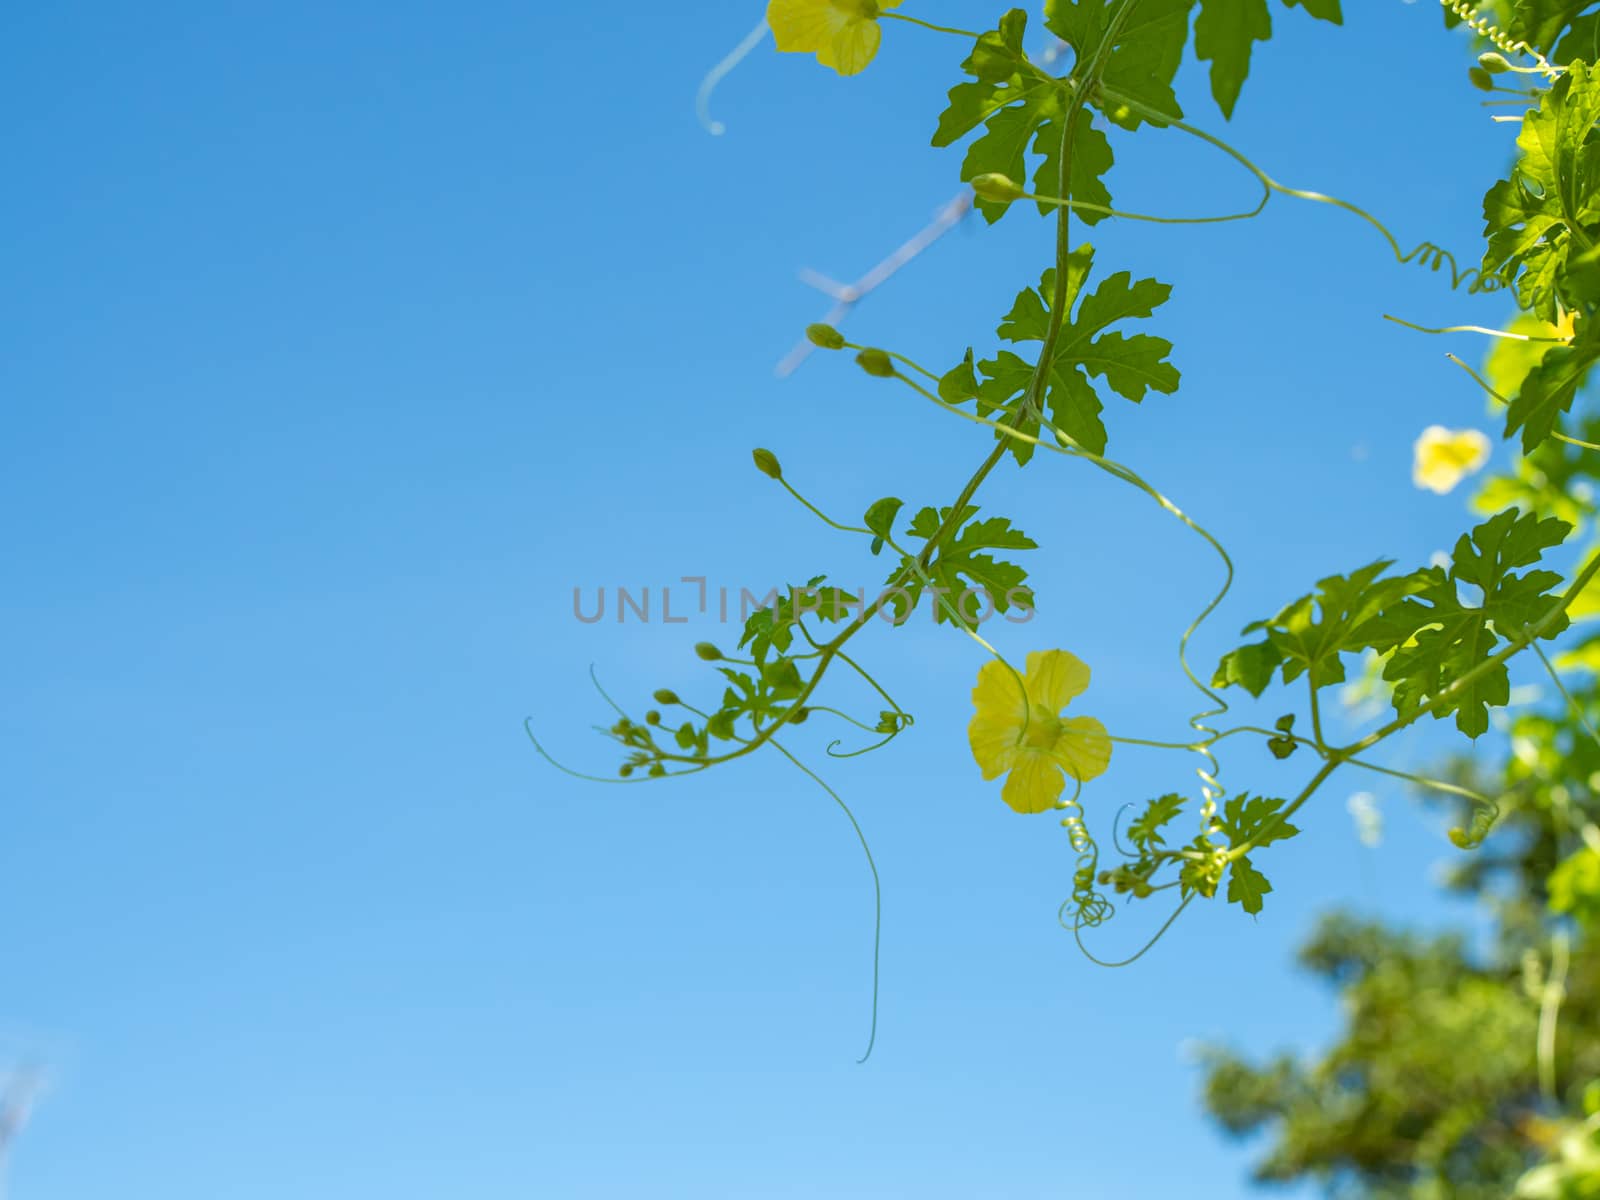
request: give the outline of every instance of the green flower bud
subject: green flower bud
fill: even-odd
[[[880,378],[893,378],[897,372],[889,355],[881,349],[865,349],[857,356],[856,361],[868,375]]]
[[[818,347],[823,349],[836,351],[844,348],[846,340],[838,330],[828,324],[817,323],[807,326],[806,333],[808,340]]]
[[[1024,190],[1010,177],[1001,173],[982,173],[969,182],[978,198],[1004,203],[1015,201],[1024,195]]]
[[[619,770],[619,775],[623,778],[628,778],[632,776],[634,769],[631,765],[623,765]]]
[[[1468,76],[1472,85],[1482,91],[1488,92],[1493,90],[1494,84],[1489,72],[1480,67],[1469,68]]]
[[[702,642],[695,645],[694,650],[698,657],[706,661],[719,661],[723,656],[719,649],[710,643]]]
[[[1491,51],[1479,55],[1478,64],[1483,70],[1491,75],[1505,73],[1511,69],[1511,64],[1504,56],[1496,52]]]
[[[764,474],[773,479],[782,480],[782,469],[778,459],[771,451],[763,448],[758,448],[753,451],[753,458],[756,468]]]
[[[649,777],[661,777],[666,775],[666,770],[664,765],[658,762],[650,766],[648,773]]]
[[[658,689],[653,694],[653,699],[658,703],[664,705],[676,705],[680,703],[680,700],[676,693],[668,689]]]
[[[661,714],[657,711],[651,710],[646,713],[645,720],[648,725],[655,726],[661,724]]]
[[[797,725],[805,722],[811,714],[811,709],[803,707],[798,707],[794,709],[789,718],[789,723]]]

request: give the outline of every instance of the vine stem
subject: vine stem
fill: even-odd
[[[1470,685],[1526,648],[1565,613],[1600,569],[1600,555],[1596,555],[1574,579],[1560,600],[1537,621],[1529,625],[1503,649],[1463,674],[1429,701],[1413,712],[1400,717],[1349,746],[1328,751],[1326,761],[1304,790],[1259,831],[1255,837],[1229,851],[1230,860],[1250,852],[1264,835],[1275,832],[1304,804],[1339,766],[1435,711]]]
[[[975,40],[982,36],[975,32],[936,24],[904,14],[885,10],[878,13],[878,18],[896,20],[921,27],[936,32],[956,35]]]
[[[1600,555],[1596,555],[1580,572],[1569,585],[1559,602],[1537,621],[1527,626],[1522,633],[1509,641],[1506,647],[1466,672],[1431,700],[1412,713],[1398,718],[1350,746],[1333,752],[1336,757],[1345,758],[1363,751],[1428,715],[1487,673],[1493,670],[1527,647],[1564,615],[1584,589],[1600,570]]]
[[[840,651],[886,605],[888,596],[901,580],[926,571],[939,549],[960,524],[962,512],[1008,451],[1008,441],[999,441],[965,484],[937,530],[889,588],[821,648],[816,669],[793,702],[794,707],[804,707]],[[1107,26],[1103,39],[1087,62],[1081,77],[1075,79],[1070,102],[1063,123],[1061,150],[1062,179],[1070,180],[1072,147],[1078,120],[1092,87],[1097,83],[1108,56],[1138,0],[1122,0]],[[1029,386],[1026,404],[1040,410],[1055,344],[1061,331],[1070,261],[1070,208],[1062,208],[1058,215],[1056,243],[1056,303],[1051,314],[1049,335]],[[748,755],[767,743],[787,722],[787,714],[725,754],[701,759],[663,754],[664,760],[691,763],[702,769]],[[1023,681],[1011,669],[1020,689]]]

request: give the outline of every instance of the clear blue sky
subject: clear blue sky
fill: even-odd
[[[825,303],[794,281],[800,266],[853,278],[954,194],[960,155],[925,145],[963,47],[912,27],[891,27],[879,63],[853,82],[763,48],[722,87],[720,140],[694,123],[696,83],[759,16],[759,4],[687,3],[636,15],[615,5],[218,3],[11,5],[0,19],[0,258],[0,656],[1,1054],[43,1053],[56,1080],[11,1165],[18,1200],[503,1197],[955,1197],[1246,1196],[1246,1156],[1200,1117],[1192,1040],[1312,1047],[1334,1027],[1334,1005],[1288,961],[1317,912],[1336,903],[1427,922],[1450,916],[1430,888],[1443,824],[1384,787],[1389,840],[1362,851],[1343,802],[1369,779],[1337,779],[1271,864],[1279,885],[1261,919],[1202,907],[1138,967],[1110,973],[1087,964],[1054,921],[1073,861],[1054,821],[1013,816],[978,778],[962,736],[978,654],[947,630],[875,631],[863,647],[919,724],[886,752],[826,768],[868,829],[885,882],[883,1005],[877,1053],[858,1067],[868,1010],[871,890],[850,830],[828,800],[776,756],[660,788],[587,787],[547,769],[522,736],[525,715],[575,765],[610,771],[587,667],[638,707],[652,687],[710,688],[688,646],[722,628],[574,622],[572,588],[659,585],[700,573],[732,586],[877,577],[861,545],[816,525],[748,465],[751,446],[770,445],[819,504],[852,517],[883,492],[947,503],[988,440],[835,358],[780,383],[770,368]],[[1241,586],[1195,654],[1208,664],[1243,622],[1377,552],[1420,562],[1467,525],[1462,502],[1412,488],[1409,445],[1426,424],[1487,426],[1481,402],[1433,341],[1380,322],[1385,310],[1427,323],[1501,320],[1505,308],[1393,263],[1373,233],[1331,209],[1279,203],[1256,223],[1195,230],[1108,223],[1092,232],[1104,267],[1158,275],[1176,288],[1156,330],[1175,342],[1183,392],[1109,410],[1113,449],[1213,526],[1237,554]],[[1429,3],[1353,3],[1344,30],[1280,9],[1230,135],[1284,180],[1370,204],[1411,241],[1476,247],[1478,197],[1512,149],[1465,82],[1466,50]],[[998,634],[1007,653],[1063,645],[1095,667],[1083,708],[1129,736],[1180,738],[1192,704],[1172,661],[1175,636],[1215,586],[1214,562],[1175,522],[1091,473],[1052,461],[1000,474],[983,499],[1038,539],[1039,621]],[[987,333],[1050,253],[1046,223],[1020,213],[993,231],[971,222],[857,311],[849,332],[946,366]],[[1159,135],[1120,143],[1119,200],[1180,212],[1254,198],[1225,161]],[[1085,797],[1102,835],[1120,803],[1194,784],[1188,759],[1125,750]],[[1240,749],[1226,763],[1237,785],[1289,791],[1306,772]],[[1121,918],[1094,945],[1112,956],[1139,944],[1156,913]],[[921,16],[974,24],[1003,6],[926,1]],[[1191,63],[1184,101],[1203,126],[1222,126]],[[1430,731],[1396,753],[1418,763],[1441,743]],[[796,739],[814,762],[831,733]]]

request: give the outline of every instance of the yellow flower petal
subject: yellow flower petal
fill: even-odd
[[[849,76],[860,73],[875,57],[881,41],[882,31],[876,20],[857,19],[834,36],[828,51],[818,53],[819,62],[834,68],[840,75]]]
[[[1015,812],[1027,814],[1045,812],[1054,808],[1065,785],[1059,766],[1049,754],[1033,750],[1023,750],[1018,754],[1016,762],[1002,789],[1002,798]]]
[[[993,780],[1011,768],[1019,748],[1018,744],[1028,710],[1023,690],[1007,666],[998,660],[990,660],[981,669],[971,697],[977,711],[968,726],[969,744],[985,780]]]
[[[1441,494],[1448,493],[1465,477],[1481,468],[1489,458],[1491,447],[1488,437],[1479,431],[1470,429],[1454,431],[1438,425],[1427,427],[1415,443],[1413,477],[1416,486]]]
[[[767,11],[767,20],[773,31],[778,50],[782,52],[816,53],[829,50],[835,36],[845,28],[850,19],[849,15],[829,0],[770,0]]]
[[[1080,782],[1087,782],[1104,773],[1109,765],[1113,746],[1106,729],[1100,721],[1091,717],[1074,717],[1062,721],[1060,734],[1050,751],[1053,758],[1071,775]]]
[[[766,14],[780,52],[815,53],[820,63],[833,68],[842,75],[854,75],[864,69],[877,54],[882,34],[876,18],[883,9],[897,8],[903,0],[770,0]]]
[[[998,659],[991,659],[982,666],[971,696],[979,717],[991,720],[1012,722],[1019,731],[1027,719],[1028,696],[1011,669]]]
[[[1075,697],[1080,694],[1090,685],[1090,668],[1075,656],[1063,650],[1033,651],[1027,656],[1026,681],[1029,698],[1052,714],[1058,714]]]
[[[974,717],[968,726],[969,742],[973,755],[986,781],[991,781],[1011,769],[1021,748],[1019,742],[1020,722],[998,721],[980,715]]]

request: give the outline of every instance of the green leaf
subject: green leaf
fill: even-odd
[[[1230,849],[1246,846],[1257,849],[1297,836],[1300,832],[1299,828],[1280,819],[1279,814],[1287,803],[1281,799],[1250,796],[1243,794],[1227,801],[1217,823],[1227,837]]]
[[[1591,6],[1593,0],[1514,0],[1507,32],[1514,38],[1524,40],[1543,53],[1549,53],[1564,30],[1581,11]]]
[[[1212,687],[1223,688],[1236,685],[1244,687],[1251,695],[1259,697],[1270,684],[1275,673],[1283,664],[1284,656],[1270,640],[1242,646],[1223,657],[1212,680]]]
[[[1556,431],[1560,415],[1570,411],[1579,389],[1584,385],[1594,364],[1600,360],[1600,323],[1584,319],[1579,325],[1573,344],[1551,348],[1527,374],[1507,410],[1506,437],[1520,430],[1523,453],[1529,453]]]
[[[1063,82],[1029,63],[1023,48],[1027,16],[1021,9],[1014,9],[1004,14],[997,29],[983,34],[962,68],[975,79],[953,87],[933,138],[934,146],[949,146],[982,127],[983,132],[968,148],[960,176],[967,182],[982,174],[999,173],[1020,183],[1028,179],[1030,151],[1042,159],[1033,183],[1040,196],[1071,199],[1109,208],[1112,199],[1101,178],[1112,168],[1112,150],[1103,133],[1081,118],[1076,124],[1071,173],[1064,192],[1060,166],[1063,120],[1071,94]],[[974,204],[990,224],[1009,211],[1010,203],[979,196]],[[1105,214],[1079,209],[1080,218],[1091,225]],[[1054,207],[1041,203],[1042,212]]]
[[[1277,668],[1286,684],[1309,672],[1312,686],[1318,689],[1345,681],[1346,675],[1342,655],[1372,646],[1369,625],[1380,613],[1419,586],[1409,577],[1383,577],[1392,561],[1382,559],[1346,576],[1330,576],[1318,582],[1316,591],[1291,603],[1270,619],[1247,626],[1243,633],[1266,631],[1268,641],[1240,648],[1224,658],[1213,681],[1220,687],[1238,683],[1259,696]]]
[[[1044,396],[1052,424],[1073,441],[1095,454],[1103,454],[1108,437],[1100,417],[1104,404],[1092,381],[1098,378],[1129,401],[1140,403],[1151,389],[1170,395],[1178,387],[1180,375],[1167,359],[1172,345],[1164,339],[1144,334],[1128,335],[1107,328],[1123,320],[1148,318],[1170,297],[1171,288],[1150,278],[1135,282],[1127,271],[1108,276],[1091,295],[1083,292],[1093,264],[1094,249],[1086,245],[1069,255],[1065,288],[1066,312],[1056,342]],[[1042,426],[1038,415],[1024,404],[1037,367],[1012,352],[1002,351],[993,359],[976,364],[983,378],[973,372],[970,357],[941,380],[940,393],[951,404],[975,399],[980,416],[998,414],[1005,425],[1036,438]],[[1037,289],[1024,289],[998,328],[999,337],[1017,344],[1047,341],[1058,277],[1054,268],[1045,272]],[[1032,458],[1033,444],[1000,433],[1020,465]]]
[[[1200,10],[1194,25],[1195,54],[1200,60],[1212,62],[1210,76],[1212,93],[1225,117],[1231,117],[1244,82],[1249,73],[1253,43],[1271,39],[1272,23],[1266,0],[1200,0]]]
[[[1129,824],[1128,831],[1129,840],[1145,854],[1166,843],[1161,830],[1180,814],[1186,802],[1185,797],[1175,794],[1169,794],[1150,801],[1144,813]]]
[[[1584,64],[1575,62],[1542,98],[1538,108],[1525,114],[1517,142],[1521,155],[1508,178],[1494,185],[1484,198],[1486,249],[1481,271],[1515,286],[1521,305],[1553,324],[1562,309],[1579,309],[1583,299],[1600,289],[1600,267],[1584,253],[1594,246],[1600,218],[1600,149],[1590,137],[1600,113],[1600,81]]]
[[[1022,104],[1001,109],[987,120],[985,133],[970,145],[962,166],[961,179],[968,181],[986,173],[998,173],[1020,182],[1028,177],[1027,152],[1037,132],[1062,113],[1061,95],[1055,88],[1034,89],[1025,97]],[[1009,209],[1011,203],[980,196],[973,202],[989,223],[997,222]]]
[[[1017,565],[982,552],[990,550],[1030,550],[1038,545],[1004,518],[974,519],[979,509],[968,505],[954,522],[955,532],[945,537],[925,570],[932,584],[965,620],[975,621],[990,611],[1006,612],[1015,606],[1032,606],[1032,591],[1023,586],[1028,573]],[[891,594],[888,602],[900,622],[906,619],[930,585],[911,569],[915,559],[903,556],[899,568],[890,578],[905,594]],[[952,510],[925,507],[915,515],[907,532],[926,541],[935,538]],[[952,620],[938,594],[934,595],[936,624]]]
[[[1551,56],[1551,61],[1562,66],[1569,66],[1576,61],[1593,64],[1600,60],[1600,13],[1592,13],[1574,20],[1560,40]]]
[[[1338,25],[1343,23],[1341,0],[1284,0],[1286,7],[1302,7],[1310,16]]]
[[[1294,715],[1290,714],[1279,719],[1275,725],[1280,734],[1267,742],[1267,747],[1276,759],[1284,760],[1292,756],[1299,749],[1299,743],[1293,735]]]
[[[1110,209],[1113,197],[1103,180],[1114,164],[1112,147],[1104,132],[1081,117],[1077,125],[1072,146],[1070,190],[1062,191],[1061,175],[1062,121],[1054,118],[1038,127],[1033,149],[1042,159],[1035,173],[1034,190],[1037,195],[1047,198],[1065,198]],[[1085,225],[1095,225],[1107,215],[1087,208],[1075,208],[1074,213]],[[1038,207],[1041,214],[1054,213],[1056,206],[1040,200]]]
[[[1121,24],[1110,53],[1105,57],[1100,79],[1107,88],[1177,120],[1184,116],[1171,87],[1187,43],[1189,12],[1195,0],[1142,0]],[[1081,64],[1097,53],[1109,30],[1114,6],[1111,0],[1046,0],[1045,17],[1048,28],[1072,46]],[[1111,121],[1130,130],[1136,129],[1144,118],[1111,97],[1102,97],[1095,102]]]
[[[811,616],[824,622],[837,622],[850,619],[860,598],[837,587],[825,586],[825,576],[818,575],[809,580],[803,588],[791,588],[777,599],[776,604],[757,607],[748,617],[738,645],[747,649],[758,664],[764,663],[772,651],[786,653],[793,643],[795,621],[801,616]]]
[[[1549,907],[1553,912],[1573,915],[1585,923],[1600,924],[1600,852],[1591,847],[1585,846],[1559,864],[1548,878]]]
[[[1238,904],[1248,913],[1253,915],[1261,913],[1263,906],[1263,897],[1274,889],[1267,878],[1254,867],[1248,855],[1234,859],[1230,870],[1227,897],[1229,902]]]
[[[1555,518],[1541,518],[1512,508],[1492,518],[1458,540],[1450,570],[1435,566],[1416,572],[1414,594],[1394,606],[1369,627],[1374,649],[1392,652],[1383,677],[1394,684],[1393,701],[1397,714],[1408,717],[1432,704],[1435,718],[1454,714],[1459,730],[1473,739],[1488,730],[1487,708],[1509,702],[1509,677],[1504,664],[1486,667],[1500,641],[1519,636],[1525,627],[1542,619],[1556,602],[1550,591],[1561,583],[1561,576],[1547,570],[1516,572],[1539,561],[1544,551],[1562,543],[1573,527]],[[1543,639],[1558,636],[1568,625],[1565,614],[1539,634]],[[1481,597],[1475,604],[1464,601],[1459,590],[1462,583],[1477,589]]]
[[[893,524],[905,502],[895,497],[886,497],[874,503],[865,513],[864,522],[865,526],[880,538],[885,539],[891,537]]]
[[[1268,41],[1272,35],[1272,23],[1266,0],[1199,0],[1201,7],[1194,26],[1196,57],[1212,63],[1210,75],[1212,93],[1225,117],[1230,118],[1250,69],[1254,43]],[[1283,0],[1288,8],[1300,2],[1311,16],[1338,24],[1343,23],[1339,0]]]

